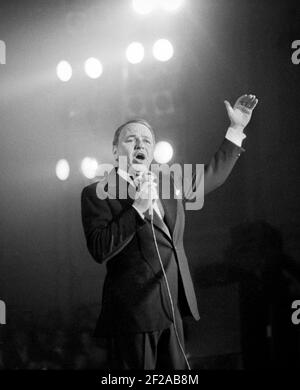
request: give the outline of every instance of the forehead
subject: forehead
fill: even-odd
[[[143,124],[139,123],[130,123],[123,128],[120,135],[121,138],[124,138],[131,135],[138,136],[148,137],[152,139],[153,139],[153,136],[151,131],[148,127]]]

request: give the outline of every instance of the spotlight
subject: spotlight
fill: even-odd
[[[154,56],[158,61],[165,62],[169,60],[173,57],[174,51],[173,47],[171,43],[171,42],[166,39],[161,39],[157,41],[156,41],[153,47],[153,54]]]
[[[165,141],[161,141],[156,144],[154,152],[154,158],[159,164],[163,164],[167,163],[172,159],[173,155],[173,149],[170,143],[169,143]]]
[[[154,0],[133,0],[132,3],[133,9],[138,13],[144,15],[148,14],[152,12],[156,4],[155,5],[156,1]]]
[[[101,63],[97,58],[91,57],[85,61],[84,67],[86,73],[90,78],[95,79],[100,77],[103,71],[103,67]]]
[[[138,42],[132,42],[128,47],[126,53],[127,60],[132,64],[136,64],[141,62],[143,60],[144,56],[144,48],[142,44]]]
[[[161,7],[167,11],[175,11],[179,9],[182,5],[183,4],[183,0],[159,0],[159,4]]]
[[[59,62],[56,68],[57,77],[61,80],[61,81],[66,82],[70,80],[72,76],[72,68],[70,64],[66,61],[63,61]]]
[[[70,172],[70,167],[68,161],[64,159],[62,159],[58,161],[56,165],[56,175],[59,180],[64,181],[68,179]]]
[[[88,157],[87,157],[83,159],[81,165],[81,170],[83,174],[86,178],[91,179],[95,178],[98,166],[98,163],[96,159]]]

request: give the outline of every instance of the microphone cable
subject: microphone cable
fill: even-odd
[[[151,215],[150,213],[151,219],[151,228],[154,242],[156,250],[159,260],[160,264],[163,274],[166,285],[172,312],[173,322],[175,332],[178,343],[179,346],[181,350],[186,363],[189,371],[191,368],[186,355],[184,349],[180,340],[177,328],[175,315],[175,311],[171,293],[166,273],[163,265],[158,246],[154,229],[153,220],[153,205],[151,208]]]

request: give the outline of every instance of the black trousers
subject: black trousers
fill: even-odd
[[[126,334],[111,337],[108,341],[109,364],[109,368],[114,369],[120,369],[124,370],[129,369],[149,370],[160,369],[188,369],[180,343],[184,351],[184,339],[182,319],[177,308],[176,313],[176,323],[177,335],[175,329],[174,324],[163,330],[149,332]],[[179,338],[178,342],[177,333]]]

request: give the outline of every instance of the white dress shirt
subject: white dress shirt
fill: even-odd
[[[243,140],[247,137],[246,136],[243,132],[243,128],[239,129],[229,127],[226,134],[225,138],[227,139],[241,148]]]

